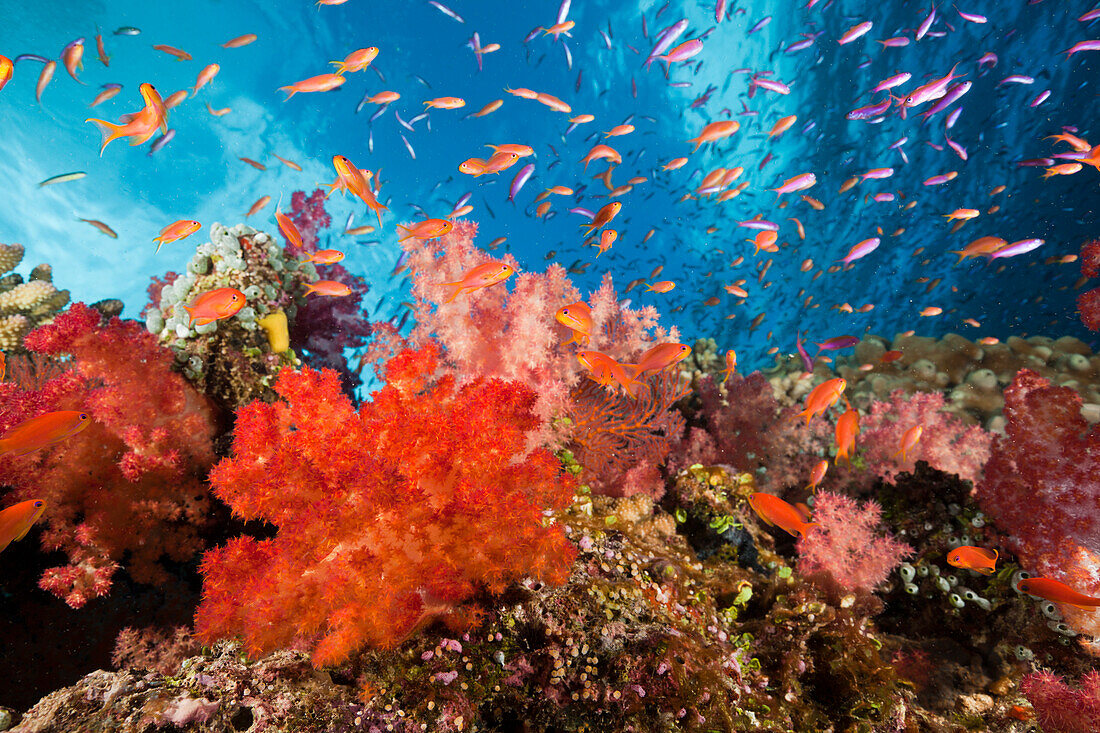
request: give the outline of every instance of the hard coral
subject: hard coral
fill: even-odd
[[[819,525],[796,543],[800,558],[799,570],[820,585],[831,594],[835,603],[845,593],[869,594],[888,577],[907,555],[912,554],[913,548],[888,536],[877,534],[882,512],[877,502],[869,500],[860,505],[854,500],[844,495],[823,491],[817,493],[812,519]]]
[[[52,268],[47,264],[41,264],[33,269],[27,282],[14,270],[22,261],[24,254],[24,246],[19,244],[0,244],[0,333],[0,349],[6,352],[24,352],[23,338],[37,326],[50,322],[69,302],[69,291],[56,289],[52,282]]]
[[[27,419],[51,410],[80,409],[92,418],[91,426],[60,444],[20,457],[0,457],[0,480],[13,487],[11,499],[43,498],[46,502],[44,548],[67,552],[71,564],[46,571],[40,584],[75,608],[109,591],[111,577],[126,556],[129,573],[140,582],[161,582],[168,577],[159,564],[165,554],[175,562],[190,559],[200,546],[197,530],[205,521],[209,505],[203,478],[213,460],[212,441],[214,430],[211,404],[171,369],[172,355],[138,324],[114,319],[104,325],[98,312],[78,302],[49,325],[30,333],[25,342],[30,350],[55,359],[67,354],[72,365],[39,385],[0,382],[0,434]]]
[[[1022,369],[1005,392],[1006,435],[997,439],[976,494],[981,507],[1008,536],[1008,545],[1027,570],[1059,580],[1088,595],[1100,594],[1097,553],[1100,549],[1100,428],[1089,425],[1081,414],[1082,398],[1071,388],[1054,386],[1030,370]],[[1100,636],[1100,625],[1091,614],[1066,606],[1062,607],[1068,623],[1080,632]]]
[[[566,506],[576,485],[545,448],[524,453],[526,434],[538,425],[532,410],[536,395],[523,385],[496,380],[476,380],[459,388],[451,375],[437,379],[439,348],[431,343],[418,351],[401,351],[387,366],[387,384],[356,412],[332,370],[283,371],[274,388],[283,399],[273,404],[254,403],[239,410],[232,458],[221,461],[210,475],[216,494],[245,519],[265,519],[279,529],[275,539],[238,538],[204,557],[204,596],[195,624],[201,639],[240,634],[251,654],[282,647],[297,639],[311,647],[315,665],[338,663],[363,646],[394,646],[425,622],[441,617],[461,627],[479,615],[473,598],[479,591],[501,592],[511,580],[530,575],[558,584],[566,578],[574,555],[559,528],[545,525],[543,511]]]

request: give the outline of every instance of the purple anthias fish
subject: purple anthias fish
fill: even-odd
[[[886,112],[890,108],[892,101],[889,96],[879,103],[865,106],[849,111],[846,115],[846,119],[851,120],[865,120],[876,117]]]
[[[174,137],[176,133],[175,129],[169,129],[167,132],[157,138],[157,139],[153,141],[147,154],[150,156],[159,151],[169,143]]]
[[[796,348],[802,360],[805,372],[813,372],[813,361],[803,346],[801,338],[801,333],[796,335]]]
[[[969,92],[972,86],[972,82],[961,82],[948,89],[946,94],[932,107],[921,115],[925,121],[932,116],[942,111]]]
[[[532,176],[535,169],[534,164],[527,164],[517,172],[511,183],[509,193],[509,200],[514,204],[515,197]]]
[[[569,213],[578,214],[587,218],[591,220],[595,218],[595,213],[588,209],[580,207],[569,209]]]
[[[1037,238],[1031,238],[1018,241],[1007,245],[995,251],[990,257],[994,259],[1005,257],[1011,257],[1030,252],[1038,248],[1044,244],[1045,240]]]
[[[647,58],[643,63],[643,68],[647,69],[657,57],[665,53],[672,45],[687,29],[689,22],[687,19],[682,19],[659,34],[656,40],[655,44]]]
[[[738,222],[738,226],[755,230],[766,231],[779,231],[779,225],[773,222],[765,220],[751,220],[749,221]]]
[[[880,243],[880,239],[876,237],[864,240],[853,246],[846,256],[841,260],[845,265],[849,265],[856,260],[866,256],[876,249]]]
[[[850,335],[845,335],[828,339],[820,343],[816,343],[820,352],[821,351],[838,350],[852,347],[860,342],[860,338]]]

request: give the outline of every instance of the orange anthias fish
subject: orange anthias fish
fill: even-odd
[[[1100,606],[1100,598],[1085,595],[1058,581],[1047,578],[1037,577],[1022,580],[1016,585],[1020,590],[1026,593],[1059,603],[1062,603],[1086,610],[1090,610]]]
[[[279,87],[280,90],[287,91],[288,95],[284,101],[287,101],[297,93],[314,92],[322,92],[329,91],[338,87],[345,83],[347,78],[341,75],[335,74],[322,74],[299,81],[287,86]]]
[[[807,426],[812,417],[822,414],[841,397],[846,387],[846,381],[842,378],[835,378],[826,381],[814,388],[807,397],[805,409],[796,416],[805,417]]]
[[[635,380],[646,372],[659,372],[687,358],[691,353],[691,347],[684,344],[672,342],[665,342],[657,345],[649,349],[642,354],[634,365],[623,365],[633,371],[632,380]]]
[[[242,291],[229,287],[223,287],[202,294],[189,306],[181,306],[190,314],[190,324],[205,325],[218,320],[231,317],[241,310],[246,304],[246,299]]]
[[[220,66],[213,62],[202,69],[197,78],[196,84],[191,93],[193,97],[198,91],[212,80],[220,72]]]
[[[456,97],[440,97],[425,101],[424,103],[428,108],[443,109],[455,109],[464,107],[466,103],[464,99]]]
[[[0,440],[0,455],[10,454],[17,457],[25,455],[39,449],[62,441],[87,427],[90,423],[90,418],[86,413],[75,411],[56,411],[47,413],[25,421],[8,431]]]
[[[632,365],[621,364],[613,358],[599,351],[577,351],[576,356],[578,361],[589,373],[589,377],[602,386],[610,386],[612,382],[616,382],[629,394],[634,383],[627,374],[625,368]]]
[[[571,340],[565,342],[564,345],[575,343],[582,346],[588,344],[591,338],[592,322],[591,309],[583,300],[562,307],[556,311],[555,317],[558,322],[572,330]]]
[[[308,283],[306,295],[316,293],[322,295],[338,297],[348,296],[353,292],[346,284],[335,281],[325,280],[320,280],[309,284]]]
[[[651,291],[659,293],[667,293],[674,289],[676,285],[674,281],[668,280],[663,281],[657,281],[647,286],[646,293]]]
[[[594,245],[598,247],[597,258],[611,247],[618,237],[618,232],[613,229],[606,229],[601,232],[599,244]]]
[[[823,479],[827,471],[829,465],[828,460],[821,460],[812,468],[810,482],[805,489],[815,491],[817,487]]]
[[[82,59],[84,51],[84,38],[79,38],[66,46],[62,52],[61,58],[67,71],[73,79],[79,83],[84,84],[77,76],[76,72],[78,68],[83,70],[83,64]]]
[[[201,228],[201,223],[193,220],[179,220],[170,224],[163,228],[158,236],[152,240],[158,242],[157,253],[163,244],[171,243],[183,239],[197,231]]]
[[[810,528],[818,525],[817,523],[805,521],[802,515],[794,506],[775,496],[757,491],[749,496],[749,504],[756,514],[767,524],[777,526],[794,536],[805,538]]]
[[[296,248],[300,250],[304,248],[303,240],[299,231],[291,219],[279,211],[277,206],[277,210],[275,216],[279,230],[289,242]]]
[[[0,553],[12,542],[21,540],[45,510],[45,502],[40,499],[33,499],[15,504],[0,511]]]
[[[722,381],[723,385],[736,371],[737,361],[737,356],[735,350],[731,349],[726,351],[725,360],[725,368],[720,373],[725,375]]]
[[[399,243],[409,239],[429,240],[437,238],[445,235],[451,231],[453,227],[453,223],[447,220],[441,219],[428,219],[417,223],[411,227],[407,227],[400,225],[396,226],[403,233],[399,238]]]
[[[13,73],[13,62],[8,58],[6,56],[0,55],[0,91],[11,80]]]
[[[142,83],[139,89],[146,104],[142,110],[135,114],[130,115],[128,121],[117,125],[103,120],[88,118],[84,122],[92,122],[99,127],[103,137],[100,153],[101,156],[108,143],[121,137],[130,137],[130,146],[141,145],[151,138],[159,127],[162,133],[167,133],[167,106],[151,83]]]
[[[333,156],[333,164],[339,176],[338,184],[342,184],[346,189],[364,201],[377,215],[380,229],[382,226],[382,211],[389,208],[379,202],[367,182],[367,177],[362,170],[357,168],[346,156],[337,155]],[[336,188],[337,183],[330,187],[330,192]]]
[[[213,116],[220,117],[231,112],[232,108],[228,107],[219,109],[214,109],[207,101],[206,106],[209,113]]]
[[[379,48],[373,47],[362,48],[352,52],[342,61],[333,61],[329,63],[337,66],[335,73],[338,75],[342,75],[347,72],[357,72],[366,69],[377,56],[379,52]]]
[[[257,41],[257,34],[249,33],[234,38],[221,45],[224,48],[239,48]]]
[[[732,120],[723,120],[707,124],[698,136],[687,141],[696,143],[693,152],[697,151],[700,146],[706,143],[715,141],[728,137],[737,132],[740,126],[739,122]]]
[[[952,566],[971,570],[991,576],[995,571],[995,567],[998,557],[998,551],[979,547],[969,546],[962,546],[950,550],[947,554],[947,562]]]
[[[343,252],[333,249],[326,249],[324,250],[319,250],[311,255],[308,259],[302,261],[302,264],[309,263],[327,265],[334,264],[343,260],[345,256]]]
[[[837,452],[834,463],[838,463],[842,458],[851,465],[851,455],[854,449],[856,436],[860,433],[859,413],[850,407],[847,411],[841,415],[837,422],[835,430],[835,436]]]
[[[622,208],[622,202],[615,201],[604,206],[598,211],[592,221],[588,225],[582,224],[581,227],[587,227],[586,235],[599,229],[612,221]]]
[[[511,276],[514,272],[514,268],[506,263],[499,261],[489,261],[471,268],[460,281],[440,284],[452,289],[444,303],[450,303],[460,294],[473,292],[501,282]]]
[[[917,425],[910,428],[904,433],[901,439],[898,452],[894,454],[894,457],[900,456],[903,463],[907,460],[908,453],[920,440],[923,430],[922,426]]]
[[[173,56],[180,60],[186,61],[188,60],[192,60],[192,56],[187,52],[180,49],[163,44],[155,44],[153,48]]]
[[[620,153],[609,146],[602,144],[597,144],[590,150],[586,156],[579,161],[584,163],[584,169],[586,170],[589,163],[596,160],[607,159],[610,163],[621,164],[622,160]]]

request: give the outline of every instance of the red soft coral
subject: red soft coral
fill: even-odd
[[[800,557],[799,570],[833,594],[835,601],[841,594],[857,592],[867,594],[884,581],[906,556],[913,552],[913,548],[888,536],[879,536],[878,529],[881,517],[881,507],[872,500],[865,501],[861,507],[853,498],[823,490],[816,495],[812,519],[818,526],[809,531],[806,537],[799,539],[796,547]]]
[[[44,498],[47,505],[42,543],[46,549],[66,551],[71,564],[45,571],[40,585],[76,608],[109,590],[112,575],[126,555],[129,573],[140,582],[161,582],[167,577],[159,564],[164,555],[177,562],[191,558],[201,545],[196,529],[205,523],[209,505],[203,477],[213,461],[212,439],[215,429],[211,404],[171,368],[174,356],[138,323],[113,319],[103,326],[100,313],[78,302],[51,323],[27,335],[26,347],[51,359],[71,358],[71,366],[40,384],[0,383],[0,434],[31,417],[53,410],[78,409],[91,415],[91,426],[62,443],[24,456],[0,458],[0,480],[13,487],[10,499]]]
[[[1079,688],[1070,687],[1057,675],[1048,671],[1033,672],[1024,676],[1020,684],[1020,691],[1034,707],[1037,721],[1047,733],[1096,733],[1100,728],[1100,671],[1094,671],[1084,674]]]
[[[993,435],[978,426],[968,426],[962,420],[945,409],[945,398],[941,392],[918,392],[909,396],[902,390],[895,390],[888,401],[876,401],[871,406],[870,414],[860,418],[861,433],[855,442],[869,472],[869,478],[878,477],[891,481],[900,473],[913,471],[917,461],[926,461],[932,467],[973,483],[980,481],[983,468],[990,455]],[[907,452],[904,462],[898,454],[902,438],[908,429],[920,425],[923,429],[919,441]]]
[[[1008,536],[1008,546],[1029,571],[1065,582],[1085,594],[1100,595],[1100,460],[1100,427],[1090,426],[1081,414],[1082,397],[1072,388],[1055,386],[1031,370],[1023,369],[1005,390],[1006,435],[997,439],[975,494],[982,508]],[[1100,621],[1093,614],[1066,606],[1062,608],[1068,623],[1080,632],[1100,636]]]
[[[203,563],[204,597],[195,622],[201,639],[239,634],[254,655],[298,641],[311,647],[316,665],[340,662],[360,647],[396,645],[423,623],[437,617],[465,626],[479,614],[474,598],[481,591],[500,592],[514,579],[530,575],[557,584],[566,579],[574,554],[559,527],[547,526],[543,512],[568,505],[576,484],[544,448],[525,453],[526,434],[539,424],[532,410],[536,396],[527,386],[498,380],[476,380],[460,387],[449,373],[437,377],[438,346],[430,343],[420,350],[400,352],[387,366],[387,384],[357,411],[342,393],[332,371],[283,371],[274,388],[284,399],[273,404],[254,403],[239,410],[232,458],[221,461],[210,475],[216,493],[244,519],[264,519],[279,528],[273,539],[238,538],[206,555]]]

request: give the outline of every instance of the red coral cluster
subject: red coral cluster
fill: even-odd
[[[1049,671],[1037,671],[1024,676],[1020,684],[1020,691],[1034,707],[1037,721],[1047,733],[1094,733],[1100,729],[1100,671],[1093,671],[1084,674],[1079,688],[1074,688],[1065,683],[1061,677]]]
[[[371,327],[363,315],[362,300],[369,288],[365,279],[351,274],[343,265],[316,265],[320,278],[344,283],[352,290],[352,294],[344,297],[307,296],[305,303],[299,307],[293,321],[290,336],[293,345],[304,352],[308,362],[315,367],[333,369],[339,373],[345,390],[350,394],[359,383],[358,377],[349,367],[344,349],[356,349],[365,345],[371,334]],[[302,190],[292,193],[290,218],[301,234],[303,245],[301,249],[287,239],[286,250],[290,256],[304,258],[319,250],[320,234],[331,225],[331,218],[324,206],[325,196],[321,189],[316,189],[308,198]]]
[[[871,593],[914,550],[909,545],[878,533],[882,510],[876,502],[869,500],[860,505],[855,500],[840,494],[824,491],[816,493],[813,520],[818,526],[798,541],[796,548],[800,557],[799,570],[832,594],[835,602],[844,593]]]
[[[1082,322],[1089,329],[1093,331],[1100,330],[1100,286],[1081,293],[1076,301]],[[1080,254],[1081,270],[1083,278],[1093,278],[1100,275],[1100,238],[1085,242],[1082,246]]]
[[[543,511],[568,505],[576,484],[547,449],[525,452],[526,434],[537,427],[534,392],[521,384],[479,379],[459,387],[452,375],[437,376],[439,347],[430,343],[419,350],[399,352],[387,365],[387,384],[356,412],[331,371],[284,371],[274,387],[284,400],[272,404],[254,403],[239,410],[232,458],[221,461],[210,475],[216,493],[243,519],[264,519],[279,528],[274,539],[238,538],[206,555],[203,563],[204,597],[195,622],[201,639],[241,635],[250,653],[257,654],[298,641],[311,647],[315,665],[336,664],[364,645],[394,646],[425,622],[439,617],[457,626],[468,625],[479,613],[475,598],[480,591],[501,592],[511,580],[530,575],[557,584],[566,579],[575,554],[559,528],[546,524]]]
[[[92,417],[91,426],[60,444],[20,457],[0,457],[0,480],[13,488],[8,497],[13,502],[37,497],[46,500],[43,548],[67,552],[70,564],[47,570],[39,584],[77,609],[89,599],[107,593],[119,562],[125,559],[132,578],[141,582],[162,582],[167,576],[159,563],[166,556],[175,562],[190,559],[201,546],[197,528],[204,524],[210,503],[203,479],[213,461],[212,440],[215,430],[211,404],[171,368],[174,356],[138,323],[113,319],[104,325],[98,312],[78,302],[51,323],[29,334],[24,341],[30,351],[56,359],[71,359],[71,367],[38,384],[0,383],[0,435],[30,417],[54,410],[82,410]]]

